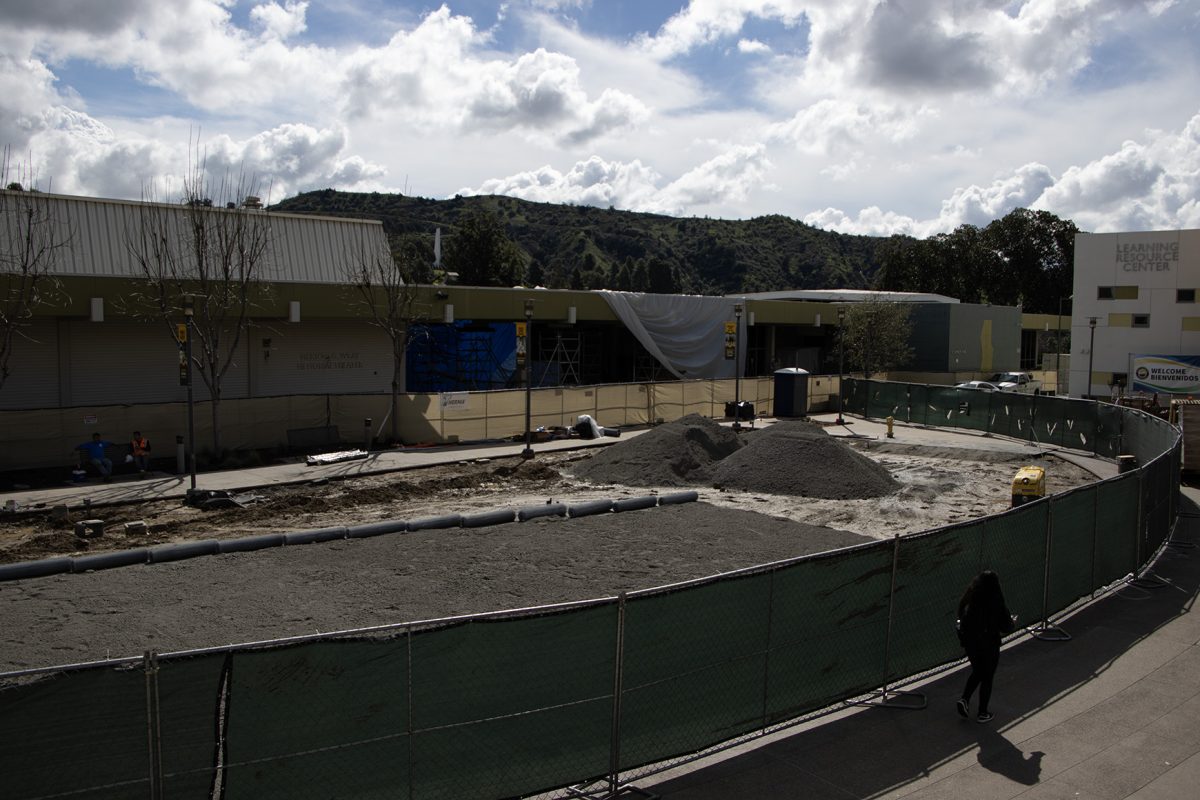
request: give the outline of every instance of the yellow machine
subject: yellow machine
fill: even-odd
[[[1015,507],[1045,497],[1046,493],[1045,468],[1037,466],[1026,466],[1019,469],[1012,481],[1012,506]]]

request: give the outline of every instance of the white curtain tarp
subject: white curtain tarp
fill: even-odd
[[[722,297],[684,296],[606,291],[600,292],[616,315],[652,356],[679,378],[721,379],[735,377],[735,360],[725,358],[725,323],[736,323],[734,309],[737,299]],[[736,350],[738,361],[744,364],[745,320],[743,320]]]

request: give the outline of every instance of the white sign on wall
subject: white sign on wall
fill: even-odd
[[[448,393],[439,393],[440,407],[443,412],[451,411],[463,411],[468,410],[470,393],[466,392],[450,392]]]
[[[1133,391],[1187,395],[1200,394],[1200,357],[1181,355],[1141,355],[1131,355],[1133,386]]]

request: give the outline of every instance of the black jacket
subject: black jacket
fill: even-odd
[[[960,639],[964,645],[975,644],[999,645],[1003,636],[1015,630],[1015,624],[1002,594],[992,597],[979,600],[964,598],[959,604],[959,623]]]

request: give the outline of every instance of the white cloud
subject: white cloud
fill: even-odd
[[[412,32],[399,31],[383,49],[360,49],[351,59],[343,84],[348,109],[354,116],[382,116],[400,108],[399,124],[436,125],[450,130],[473,131],[517,130],[527,136],[577,144],[626,130],[643,122],[650,111],[633,96],[610,88],[593,101],[581,84],[579,66],[572,57],[540,48],[510,60],[481,58],[475,53],[486,40],[466,17],[453,17],[445,6],[427,16]]]
[[[658,199],[660,213],[680,214],[707,207],[742,203],[752,190],[763,185],[771,165],[764,144],[735,146],[684,174],[665,188]]]
[[[639,161],[628,163],[610,162],[593,155],[590,159],[576,163],[566,174],[548,166],[502,178],[489,180],[474,189],[467,188],[460,190],[459,194],[495,194],[512,196],[538,202],[565,203],[602,207],[611,206],[634,210],[643,210],[654,202],[662,176]]]
[[[290,0],[283,6],[276,2],[268,2],[251,9],[250,18],[262,27],[264,36],[283,40],[297,35],[307,30],[306,14],[309,3]]]
[[[742,53],[751,54],[761,54],[770,53],[771,49],[768,45],[758,40],[752,39],[740,39],[737,44],[738,51]]]
[[[937,218],[921,220],[868,207],[854,217],[835,207],[808,214],[804,221],[819,227],[867,235],[886,235],[899,232],[921,237],[952,230],[962,224],[982,226],[1018,207],[1038,208],[1073,221],[1082,229],[1095,232],[1200,227],[1200,113],[1195,114],[1178,133],[1147,130],[1144,142],[1125,141],[1117,151],[1069,168],[1056,178],[1044,164],[1028,163],[986,185],[971,185],[957,189],[943,204]]]
[[[835,230],[845,233],[876,236],[889,236],[895,234],[918,235],[919,223],[910,217],[890,212],[885,212],[876,206],[871,206],[860,211],[857,217],[853,218],[837,208],[828,208],[806,215],[803,220],[808,225],[827,230]]]
[[[1178,133],[1145,131],[1145,142],[1125,141],[1119,150],[1080,166],[1073,166],[1065,171],[1059,181],[1039,198],[1036,206],[1073,219],[1082,229],[1092,230],[1152,229],[1197,226],[1200,222],[1197,200],[1200,196],[1200,113],[1196,113]]]
[[[798,24],[804,15],[806,3],[787,0],[712,0],[708,2],[692,2],[668,20],[656,34],[639,37],[637,44],[641,49],[660,59],[668,59],[685,53],[698,46],[709,44],[739,34],[748,16],[774,20],[789,26]]]
[[[926,107],[904,108],[887,104],[867,104],[846,100],[823,99],[800,110],[788,121],[767,126],[768,141],[783,141],[793,145],[801,152],[816,155],[826,155],[854,150],[869,140],[897,143],[913,138],[918,131],[920,119],[935,114]]]
[[[636,40],[639,49],[663,61],[739,35],[749,19],[767,20],[786,27],[809,26],[808,41],[789,55],[802,59],[795,77],[811,89],[823,93],[854,88],[861,90],[902,90],[937,94],[949,92],[1029,93],[1068,79],[1089,64],[1090,50],[1105,34],[1107,26],[1116,14],[1137,14],[1139,7],[1151,15],[1163,14],[1169,5],[1146,0],[1131,8],[1128,0],[1018,0],[1009,3],[996,0],[908,0],[902,3],[864,0],[694,0],[655,31]],[[776,85],[781,75],[763,76]]]
[[[179,138],[166,145],[159,137],[126,135],[119,137],[106,125],[85,114],[60,106],[47,110],[43,117],[43,129],[31,140],[30,153],[43,182],[52,181],[52,191],[137,199],[149,193],[165,200],[179,187],[193,153]],[[302,191],[333,186],[349,190],[383,190],[386,168],[347,152],[347,134],[343,128],[319,129],[299,124],[286,124],[237,141],[224,133],[208,139],[197,138],[195,148],[214,181],[243,176],[257,184],[261,194],[276,199]]]
[[[346,190],[354,190],[376,185],[386,174],[386,169],[355,156],[342,157],[348,141],[343,128],[318,129],[302,124],[287,124],[258,134],[244,141],[236,141],[224,135],[212,139],[206,144],[207,166],[215,175],[244,173],[263,183],[263,193],[270,184],[272,200],[302,191],[335,185]]]
[[[384,46],[359,46],[344,50],[291,41],[305,31],[308,2],[263,2],[249,11],[250,25],[259,33],[236,26],[225,0],[198,0],[118,6],[125,15],[101,14],[90,28],[68,24],[50,31],[61,15],[54,1],[36,20],[46,29],[34,40],[24,42],[25,55],[36,58],[35,50],[50,54],[50,63],[71,59],[88,59],[115,69],[132,69],[141,81],[173,92],[198,109],[226,117],[259,115],[275,122],[298,117],[329,122],[338,116],[386,118],[401,126],[439,126],[447,132],[515,130],[529,136],[577,144],[630,129],[646,119],[650,110],[633,95],[612,88],[590,93],[582,87],[579,65],[570,56],[542,48],[509,57],[492,54],[490,32],[477,30],[470,18],[453,14],[445,5],[425,15],[414,28],[398,30]]]
[[[704,206],[743,201],[755,188],[762,188],[770,164],[762,145],[735,146],[689,171],[676,180],[665,184],[660,173],[638,161],[628,163],[610,162],[596,156],[577,163],[565,174],[549,166],[485,182],[477,188],[461,189],[459,194],[502,194],[540,202],[569,203],[599,206],[613,206],[626,210],[677,215],[691,213]]]

